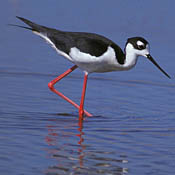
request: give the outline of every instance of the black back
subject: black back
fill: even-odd
[[[100,56],[105,52],[107,51],[108,46],[111,46],[115,51],[117,59],[120,64],[123,64],[124,62],[124,56],[123,52],[120,48],[120,47],[110,40],[102,36],[95,34],[91,33],[75,32],[62,32],[60,31],[55,33],[55,35],[52,31],[48,31],[47,35],[50,40],[55,44],[58,49],[63,51],[69,54],[71,48],[74,47],[78,48],[81,52],[88,53],[93,56],[97,56],[96,57]]]
[[[75,47],[79,49],[81,52],[88,53],[93,56],[97,56],[96,57],[100,56],[105,52],[106,52],[108,47],[110,46],[114,49],[116,56],[117,61],[121,64],[124,64],[125,57],[123,52],[119,46],[112,41],[100,35],[92,33],[78,32],[66,32],[50,28],[36,24],[30,21],[20,17],[16,17],[18,18],[27,24],[31,27],[33,31],[36,31],[46,35],[55,45],[58,49],[68,54],[69,54],[71,48]]]

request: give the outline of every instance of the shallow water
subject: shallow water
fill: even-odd
[[[157,174],[169,174],[174,172],[174,158],[175,146],[174,138],[175,134],[174,123],[174,114],[175,110],[173,107],[174,103],[173,98],[174,85],[137,81],[127,81],[117,80],[116,82],[111,78],[107,79],[101,78],[90,78],[87,92],[86,106],[95,116],[85,119],[82,128],[78,124],[78,111],[55,95],[50,92],[47,88],[47,79],[54,77],[51,75],[45,75],[30,73],[17,73],[1,72],[1,77],[2,83],[8,86],[1,95],[1,109],[0,126],[1,130],[0,159],[1,163],[0,168],[5,174],[87,174],[125,174],[129,173],[134,174]],[[81,79],[77,76],[72,75],[63,82],[61,90],[70,95],[74,99],[78,100],[77,95],[77,85]],[[99,88],[103,86],[101,93],[99,93]],[[71,87],[67,88],[68,82]],[[145,91],[144,94],[138,91]],[[105,90],[110,88],[110,92]]]
[[[43,174],[47,175],[70,174],[87,174],[122,175],[126,174],[143,175],[149,174],[157,175],[174,174],[175,170],[175,131],[174,126],[175,118],[175,96],[174,94],[175,86],[173,74],[175,61],[173,51],[173,36],[169,42],[164,38],[164,43],[156,45],[160,38],[158,37],[153,37],[151,45],[153,46],[152,52],[159,64],[172,76],[171,80],[168,79],[148,61],[140,58],[137,66],[133,70],[126,72],[118,72],[102,74],[91,74],[89,77],[85,105],[86,109],[95,116],[91,117],[86,117],[83,123],[78,123],[78,111],[69,104],[51,92],[47,87],[47,83],[73,65],[59,56],[51,49],[39,38],[30,33],[20,29],[4,27],[1,22],[2,30],[6,35],[0,36],[4,44],[0,45],[1,51],[0,80],[1,80],[0,93],[0,172],[4,175],[28,175]],[[40,14],[45,15],[45,6],[49,4],[49,1],[37,12],[34,2],[9,1],[4,4],[9,12],[7,20],[3,24],[10,23],[22,24],[13,17],[19,15],[28,16],[34,19]],[[71,74],[56,85],[56,88],[79,103],[83,80],[83,74],[80,70],[76,70]],[[78,15],[80,13],[86,13],[78,10],[77,15],[77,20],[69,24],[69,28],[78,29],[74,26],[74,22],[81,25],[83,17]],[[54,22],[48,19],[54,16],[54,9],[49,16],[41,21],[54,26]],[[27,12],[28,6],[33,7],[33,17]],[[62,11],[62,18],[66,20],[73,13],[69,12],[66,16]],[[83,27],[89,31],[93,28],[85,24]],[[56,7],[59,9],[66,8],[62,2],[60,7]],[[94,16],[90,14],[87,19],[91,20]],[[111,38],[115,38],[115,33],[111,33]],[[159,30],[159,35],[163,35],[163,31]],[[121,44],[125,37],[121,36]],[[97,21],[99,16],[97,15],[94,20]],[[172,17],[170,13],[165,17]],[[63,20],[63,28],[66,24]],[[146,33],[146,28],[142,33]],[[114,25],[111,20],[111,25]],[[166,37],[169,37],[168,32]]]

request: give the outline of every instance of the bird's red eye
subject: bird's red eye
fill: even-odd
[[[145,49],[145,46],[143,45],[138,45],[138,49],[140,50]]]

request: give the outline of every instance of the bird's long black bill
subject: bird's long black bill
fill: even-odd
[[[149,53],[148,55],[145,56],[157,67],[157,68],[169,78],[172,78],[160,67],[152,57]]]

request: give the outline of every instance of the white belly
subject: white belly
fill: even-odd
[[[72,59],[73,62],[81,69],[89,73],[96,72],[106,72],[115,71],[119,71],[123,69],[123,66],[118,63],[116,57],[114,49],[109,46],[106,52],[102,55],[98,57],[90,55],[91,54],[84,53],[82,52],[78,49],[74,47],[75,48],[71,48],[69,55]]]

